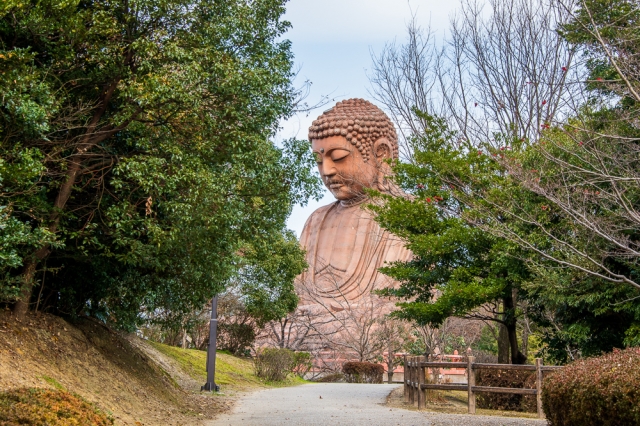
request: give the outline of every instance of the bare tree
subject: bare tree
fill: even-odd
[[[457,350],[461,352],[465,350],[479,339],[484,321],[473,320],[455,317],[449,317],[438,327],[434,327],[427,324],[423,325],[413,325],[413,328],[424,345],[424,356],[447,353],[447,346],[453,346],[452,350]],[[453,340],[460,342],[452,345]]]
[[[372,53],[372,72],[369,78],[373,84],[372,93],[373,97],[384,105],[400,132],[399,149],[401,157],[410,161],[412,152],[410,140],[412,136],[419,134],[425,130],[426,126],[414,110],[443,112],[442,96],[438,96],[438,77],[439,63],[442,53],[438,48],[433,34],[429,28],[424,29],[419,25],[414,16],[407,27],[407,39],[405,44],[398,45],[394,42],[386,45],[378,56]]]
[[[375,361],[382,353],[384,349],[384,343],[375,332],[379,326],[379,320],[389,311],[389,303],[374,294],[368,294],[361,297],[357,302],[349,299],[342,295],[329,302],[310,289],[309,294],[319,312],[324,316],[332,320],[324,327],[316,329],[327,346],[337,349],[344,355],[345,359],[355,358],[359,361]]]
[[[451,116],[455,121],[457,129],[467,140],[478,143],[486,143],[494,140],[496,134],[510,138],[536,140],[544,123],[550,123],[565,111],[573,98],[570,93],[572,88],[566,85],[569,72],[575,70],[574,54],[568,42],[557,33],[557,25],[567,18],[559,9],[550,7],[542,0],[491,0],[487,3],[490,9],[487,14],[482,6],[474,0],[463,0],[461,14],[452,21],[451,36],[447,50],[447,66],[441,70],[442,91]]]
[[[323,288],[304,282],[299,282],[298,287],[302,308],[312,312],[316,318],[322,318],[313,324],[313,328],[318,338],[316,346],[328,350],[336,351],[343,360],[354,359],[360,361],[374,361],[383,354],[385,342],[377,332],[383,319],[392,309],[393,303],[372,293],[366,293],[355,298],[342,288],[340,278],[332,274],[327,274],[322,284]],[[327,293],[333,294],[329,299]]]
[[[505,158],[502,162],[508,172],[521,186],[546,199],[549,203],[539,206],[543,211],[523,208],[520,204],[506,205],[487,199],[498,214],[511,216],[515,221],[493,220],[487,230],[507,238],[555,263],[613,283],[625,283],[640,290],[640,282],[633,272],[637,268],[640,257],[640,205],[638,201],[640,177],[640,138],[637,131],[640,124],[640,110],[632,103],[640,102],[640,58],[637,53],[640,46],[636,29],[628,23],[640,17],[640,7],[632,2],[627,4],[632,8],[617,21],[602,20],[587,1],[562,1],[555,2],[558,9],[567,15],[576,29],[583,32],[587,39],[583,46],[591,58],[608,64],[616,76],[575,82],[597,94],[588,104],[577,102],[571,118],[560,123],[540,138],[540,142],[533,147],[539,159],[534,168],[524,166],[518,158]],[[542,247],[527,234],[518,229],[519,224],[527,224],[535,229],[550,242],[552,249]],[[567,220],[571,228],[554,226],[548,221],[549,214]],[[610,111],[606,116],[596,120],[592,113],[598,111]],[[624,99],[628,107],[610,108]]]
[[[423,325],[417,325],[413,328],[419,336],[424,346],[424,355],[427,356],[438,353],[444,353],[444,342],[448,333],[448,326],[450,322],[448,318],[438,327],[434,327],[427,324]]]
[[[410,158],[410,137],[425,133],[426,127],[415,109],[445,117],[464,140],[475,145],[504,145],[506,140],[536,141],[543,128],[554,120],[566,116],[579,96],[580,86],[567,84],[570,75],[575,76],[583,72],[583,68],[574,63],[574,50],[556,31],[557,24],[565,21],[568,13],[560,9],[548,7],[542,0],[491,0],[485,5],[472,0],[461,0],[460,14],[451,21],[451,33],[439,49],[432,33],[421,28],[414,19],[407,26],[408,39],[405,45],[388,44],[378,56],[373,55],[373,71],[371,77],[374,97],[386,106],[405,138],[405,157]]]
[[[403,359],[396,357],[396,353],[404,348],[409,337],[410,324],[393,318],[387,315],[377,320],[379,325],[375,333],[377,339],[381,342],[383,350],[386,351],[386,356],[381,356],[387,367],[387,373],[388,383],[391,384],[393,380],[394,370],[396,366],[401,364]]]
[[[325,330],[327,324],[331,323],[332,319],[322,315],[321,312],[307,307],[298,307],[296,310],[280,320],[268,322],[262,330],[257,340],[260,345],[265,344],[271,346],[275,346],[296,351],[302,350],[304,351],[315,352],[319,349],[318,341],[322,340],[323,334],[317,330]]]

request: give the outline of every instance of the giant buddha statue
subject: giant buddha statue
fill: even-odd
[[[377,270],[388,262],[408,260],[411,256],[401,240],[381,228],[373,219],[370,212],[362,208],[370,200],[364,189],[370,188],[398,196],[405,195],[387,178],[390,173],[389,160],[396,160],[398,156],[397,136],[393,125],[385,113],[368,101],[360,99],[350,99],[338,103],[315,120],[309,130],[309,138],[321,177],[325,185],[336,198],[335,202],[318,209],[309,217],[301,234],[300,243],[306,251],[306,259],[310,268],[299,277],[301,283],[330,304],[332,300],[346,300],[357,303],[365,294],[370,294],[372,290],[394,284]],[[302,295],[302,304],[306,305],[312,302]]]

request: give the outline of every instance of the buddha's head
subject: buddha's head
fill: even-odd
[[[368,101],[361,99],[350,99],[338,103],[315,120],[309,130],[309,136],[320,174],[325,185],[338,200],[345,201],[361,198],[364,194],[364,188],[372,188],[389,193],[385,178],[390,172],[388,161],[397,159],[398,155],[397,137],[393,124],[384,112]]]

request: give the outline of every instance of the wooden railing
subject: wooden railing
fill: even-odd
[[[536,395],[538,418],[545,418],[542,409],[542,382],[544,372],[560,369],[560,366],[543,366],[542,359],[537,358],[534,365],[497,364],[475,363],[473,356],[469,356],[467,362],[427,362],[426,357],[410,357],[404,356],[404,394],[405,402],[410,403],[422,408],[426,407],[426,390],[452,390],[468,392],[468,414],[476,414],[476,393],[480,392],[531,395]],[[536,389],[509,388],[482,386],[476,386],[475,374],[480,369],[517,370],[536,371]],[[466,384],[446,383],[427,383],[426,378],[427,369],[432,369],[434,377],[438,375],[435,371],[442,369],[451,369],[454,368],[467,369],[468,380]]]

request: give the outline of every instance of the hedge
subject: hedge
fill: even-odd
[[[602,356],[580,360],[568,365],[563,369],[546,377],[543,383],[543,408],[550,426],[640,426],[640,348],[631,348],[624,350],[617,350]]]
[[[512,388],[535,388],[535,371],[506,370],[495,370],[481,369],[476,372],[476,386],[482,386]],[[480,408],[526,412],[537,412],[537,405],[535,395],[506,394],[482,392],[477,394],[477,407]]]
[[[351,383],[382,383],[383,378],[384,368],[382,365],[368,362],[344,362],[342,369],[346,382]]]

